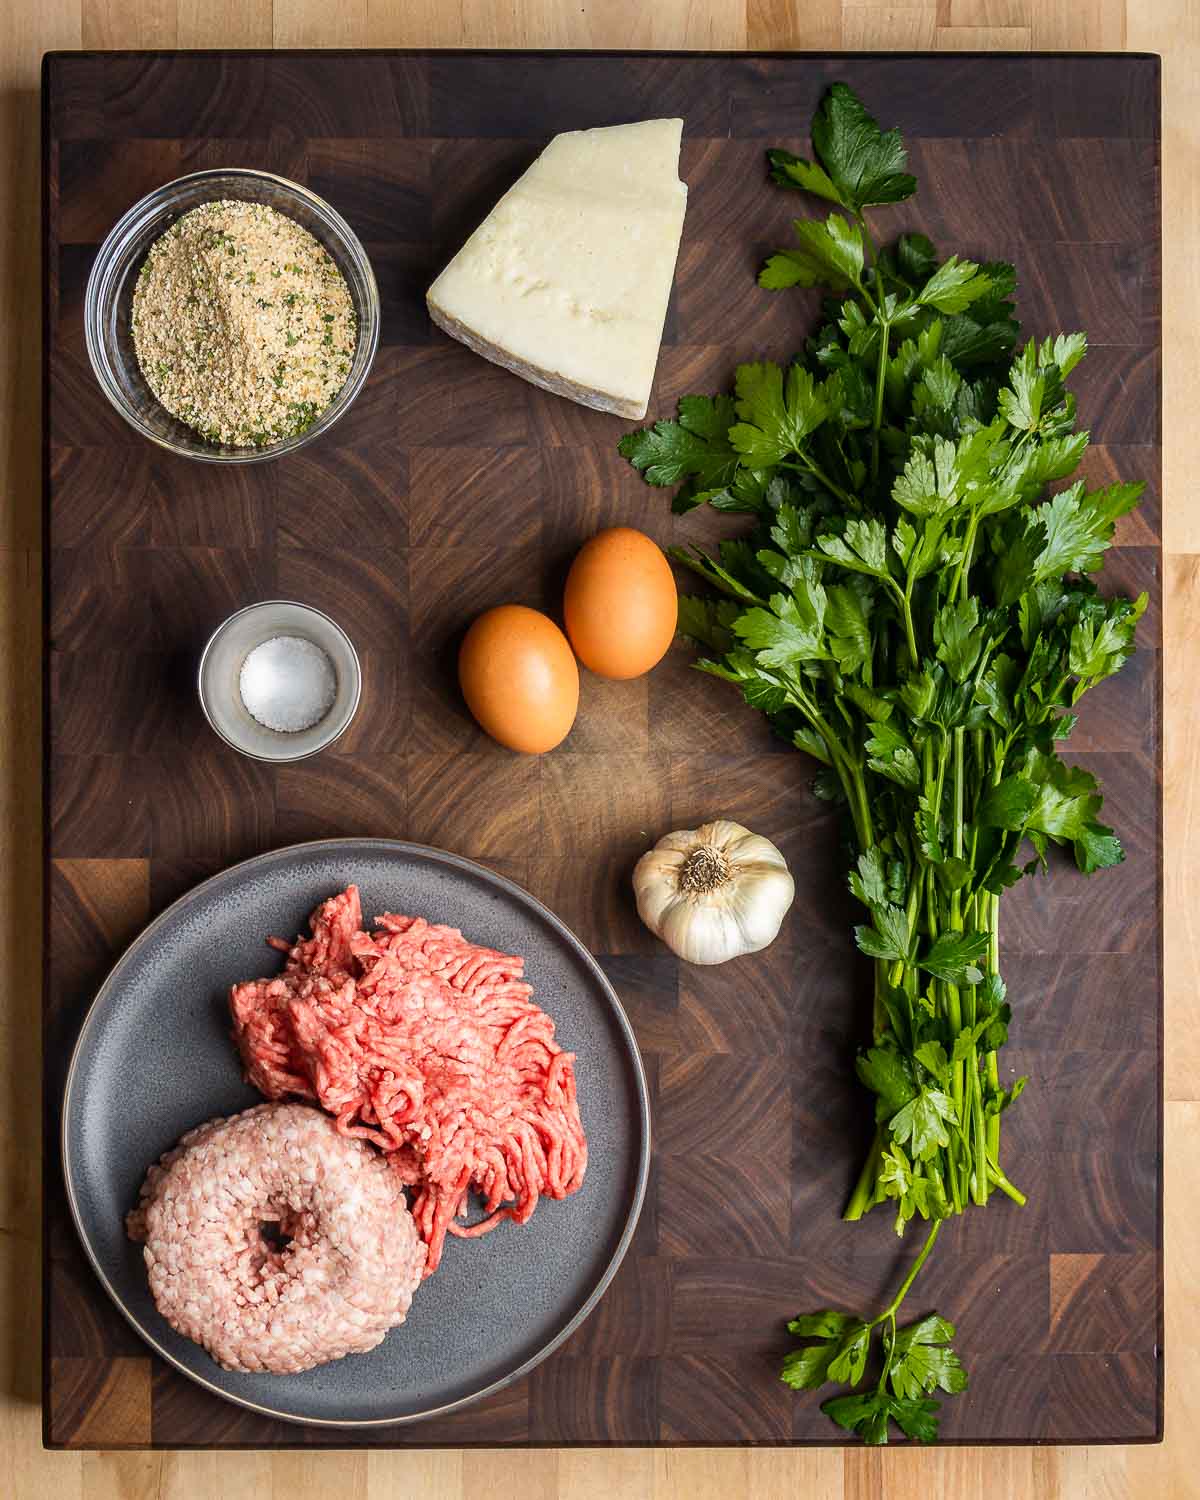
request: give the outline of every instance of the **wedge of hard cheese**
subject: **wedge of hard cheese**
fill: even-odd
[[[678,177],[682,120],[664,119],[560,134],[500,201],[430,288],[426,298],[433,322],[477,352],[539,386],[596,409],[638,419],[646,413],[660,345],[685,212],[687,189]]]

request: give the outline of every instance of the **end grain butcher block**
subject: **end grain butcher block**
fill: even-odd
[[[953,1221],[919,1285],[920,1302],[955,1320],[972,1390],[944,1407],[943,1437],[958,1442],[1153,1440],[1162,1425],[1160,1168],[1159,131],[1157,59],[1131,56],[776,57],[423,53],[124,53],[51,56],[45,71],[50,885],[45,1039],[47,1142],[56,1140],[65,1059],[99,978],[140,925],[199,879],[258,851],[324,835],[387,835],[448,847],[510,875],[557,911],[601,959],[633,1019],[651,1083],[655,1130],[651,1189],[632,1250],[597,1312],[533,1375],[479,1404],[425,1425],[354,1433],[296,1429],[223,1403],[153,1358],[109,1302],[75,1242],[53,1147],[47,1150],[46,1435],[55,1446],[824,1443],[836,1436],[812,1397],[794,1396],[776,1377],[796,1311],[874,1305],[914,1246],[897,1242],[885,1215],[846,1225],[838,1217],[863,1152],[868,1108],[850,1067],[869,1026],[869,977],[852,952],[834,825],[808,789],[810,768],[720,684],[692,673],[682,644],[645,680],[587,683],[585,711],[565,747],[541,759],[513,756],[482,738],[459,703],[452,669],[457,638],[478,610],[507,600],[555,610],[567,559],[599,526],[632,523],[664,542],[703,538],[718,521],[674,516],[615,452],[627,421],[572,405],[489,364],[430,325],[425,288],[556,132],[641,119],[683,117],[688,211],[650,415],[668,415],[680,393],[727,388],[738,359],[785,356],[811,328],[811,301],[759,291],[753,276],[762,253],[785,242],[799,200],[765,186],[764,148],[802,149],[816,100],[842,77],[911,145],[919,197],[878,217],[886,234],[919,225],[946,251],[1017,262],[1021,316],[1029,332],[1085,327],[1093,347],[1076,380],[1092,481],[1147,478],[1145,504],[1122,523],[1104,575],[1113,588],[1151,593],[1134,663],[1092,695],[1072,746],[1100,777],[1129,858],[1118,876],[1085,883],[1062,866],[1006,896],[1002,954],[1016,1014],[1011,1062],[1031,1083],[1005,1134],[1006,1165],[1030,1199]],[[174,460],[143,441],[106,406],[82,348],[82,293],[98,243],[129,204],[167,180],[210,166],[262,166],[307,184],[344,213],[369,250],[383,294],[383,342],[367,389],[329,437],[286,461],[232,469]],[[210,629],[241,604],[283,595],[325,608],[351,630],[368,684],[359,718],[331,753],[278,770],[239,758],[214,739],[193,699],[193,663]],[[657,835],[719,814],[745,822],[780,845],[798,879],[795,909],[774,946],[725,969],[683,967],[638,924],[629,889],[631,864]]]

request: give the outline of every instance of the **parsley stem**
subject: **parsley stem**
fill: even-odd
[[[947,738],[944,728],[938,731],[940,742],[935,790],[932,806],[935,816],[939,817],[943,799],[944,786],[947,763]]]
[[[989,934],[988,973],[999,974],[999,940],[998,933],[999,911],[999,896],[984,893],[983,897],[987,910],[987,929]],[[986,1125],[986,1140],[988,1156],[998,1163],[1000,1140],[1000,1118],[998,1114],[989,1115]],[[999,1091],[998,1053],[993,1049],[988,1051],[985,1059],[986,1077],[994,1090]]]
[[[857,222],[863,237],[864,242],[869,254],[871,269],[877,269],[878,251],[864,214],[859,210],[856,215]]]
[[[941,1219],[934,1219],[924,1244],[889,1307],[874,1322],[878,1323],[889,1317],[893,1320],[935,1243],[941,1226]]]
[[[882,1340],[884,1355],[882,1367],[876,1389],[878,1395],[883,1395],[893,1362],[896,1333],[896,1323],[894,1314],[884,1314],[885,1325],[882,1332]]]
[[[979,1074],[979,1064],[976,1046],[972,1043],[968,1060],[971,1080],[971,1100],[974,1165],[972,1177],[972,1198],[979,1207],[987,1204],[989,1193],[990,1178],[986,1167],[987,1158],[986,1127],[983,1105],[982,1086]]]
[[[881,1324],[885,1325],[882,1336],[884,1355],[883,1366],[876,1389],[878,1393],[884,1392],[893,1362],[896,1338],[896,1315],[936,1241],[942,1220],[934,1219],[924,1243],[913,1264],[889,1306],[868,1324],[868,1329],[873,1329]]]
[[[912,613],[911,600],[912,592],[915,582],[915,578],[911,571],[906,576],[905,589],[901,595],[908,653],[911,668],[914,672],[919,668],[920,662]]]
[[[829,754],[831,764],[837,772],[850,807],[860,848],[865,851],[873,847],[875,841],[871,815],[861,768],[846,752],[839,738],[833,731],[797,679],[791,684],[790,695],[797,707],[806,715],[811,725],[821,737]]]
[[[972,509],[962,550],[948,597],[952,600],[956,597],[965,597],[975,545],[979,516],[978,510]]]
[[[885,1138],[885,1126],[881,1122],[876,1128],[872,1142],[850,1198],[843,1213],[843,1220],[857,1222],[874,1203],[874,1193],[879,1157]]]
[[[879,1200],[876,1191],[880,1155],[887,1138],[886,1126],[882,1122],[877,1124],[872,1143],[843,1216],[846,1221],[857,1221]],[[880,993],[881,983],[892,988],[903,986],[911,1007],[912,996],[915,992],[915,968],[898,959],[892,966],[885,966],[884,961],[877,961],[875,967],[875,1008],[876,1040],[880,1033],[883,1021]],[[919,904],[918,886],[914,882],[911,887],[905,909],[910,946],[915,938]]]
[[[854,778],[859,805],[861,829],[861,847],[867,851],[875,845],[875,839],[869,801],[864,780],[860,768],[854,766]]]
[[[880,438],[882,424],[890,328],[890,323],[877,313],[880,345],[876,376],[876,383],[870,473],[872,484],[877,480],[879,468]]]
[[[986,1163],[986,1168],[989,1180],[993,1183],[1013,1201],[1023,1207],[1026,1203],[1026,1196],[1012,1184],[994,1161],[988,1156]]]
[[[964,803],[964,749],[965,729],[961,726],[954,728],[954,780],[953,785],[954,801],[953,848],[954,857],[962,859],[964,850],[964,827],[963,823]],[[953,892],[953,902],[959,901],[959,891]]]
[[[877,961],[873,963],[873,1025],[872,1032],[873,1040],[878,1042],[884,1034],[888,1023],[887,1013],[882,994],[883,987],[888,983],[884,963]]]
[[[977,1050],[972,1040],[966,1058],[954,1063],[953,1085],[959,1108],[964,1147],[968,1153],[967,1189],[973,1202],[981,1206],[987,1201],[988,1179],[983,1164],[986,1158],[984,1119]],[[953,734],[953,773],[952,784],[953,806],[952,847],[954,856],[962,860],[964,849],[965,728],[957,725]],[[961,889],[954,889],[950,898],[950,924],[953,930],[962,931],[964,927]],[[966,1027],[973,1027],[977,1018],[976,990],[968,985],[963,995]],[[969,1118],[963,1118],[964,1105],[969,1107]]]
[[[791,469],[798,472],[807,472],[845,505],[854,510],[860,509],[860,503],[858,499],[842,488],[834,481],[802,450],[795,450],[798,462],[782,460],[779,467]]]

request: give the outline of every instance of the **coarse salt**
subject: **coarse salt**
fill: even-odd
[[[312,727],[325,717],[337,696],[337,678],[333,663],[322,649],[307,639],[293,636],[281,636],[267,640],[250,651],[242,665],[239,680],[240,694],[245,708],[258,723],[275,732],[296,733]]]

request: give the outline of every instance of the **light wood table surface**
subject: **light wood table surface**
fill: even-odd
[[[1191,874],[1200,862],[1200,497],[1193,473],[1200,374],[1200,9],[1198,0],[951,0],[898,4],[806,0],[0,0],[0,480],[5,498],[0,543],[0,877],[0,1236],[0,1497],[9,1500],[302,1500],[326,1495],[342,1500],[456,1500],[485,1495],[491,1500],[783,1500],[973,1500],[1177,1500],[1200,1495],[1200,1469],[1191,1446],[1200,1431],[1200,1102],[1200,1028],[1192,1025],[1200,973]],[[1163,56],[1165,652],[1167,1441],[1159,1447],[758,1452],[695,1450],[491,1453],[44,1453],[40,1446],[39,1043],[41,605],[39,64],[42,52],[58,48],[473,46],[805,49],[1133,49]]]

